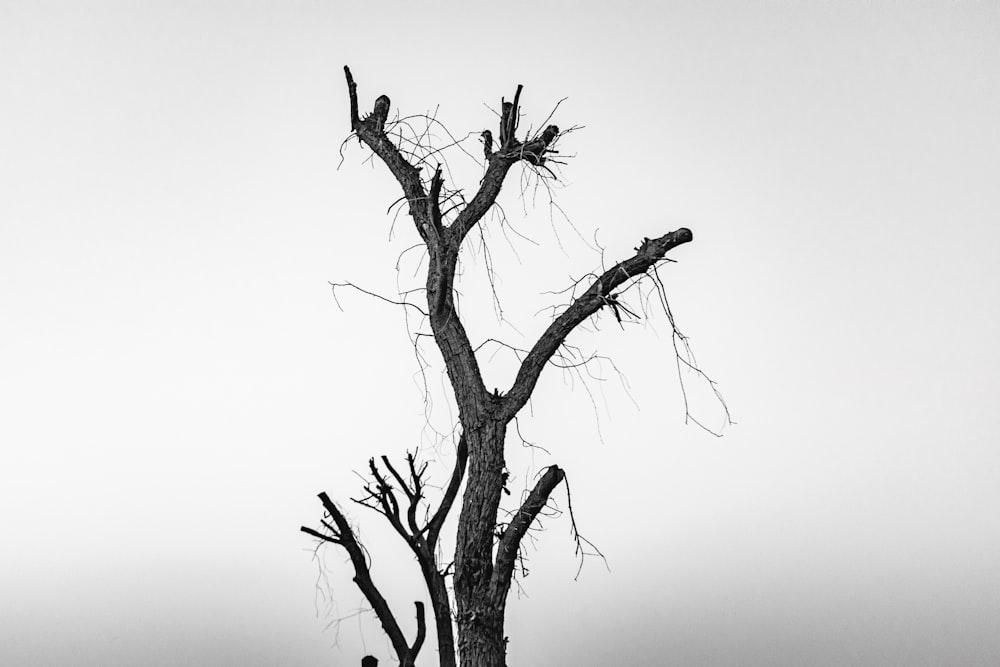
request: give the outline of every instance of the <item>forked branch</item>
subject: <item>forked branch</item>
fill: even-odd
[[[508,172],[513,165],[522,159],[535,166],[542,166],[546,160],[545,156],[551,149],[551,145],[559,135],[559,128],[555,125],[550,125],[538,136],[520,141],[516,138],[517,122],[520,114],[519,101],[523,86],[518,85],[513,102],[502,102],[502,110],[500,124],[500,145],[494,153],[492,132],[485,130],[482,134],[484,141],[484,152],[488,166],[477,193],[457,218],[450,228],[454,242],[459,244],[495,203]]]
[[[419,466],[413,453],[406,455],[406,469],[397,469],[386,456],[381,457],[382,466],[389,474],[384,474],[373,459],[369,459],[369,471],[372,481],[363,487],[367,495],[356,502],[383,515],[412,551],[417,560],[429,594],[434,614],[438,643],[440,667],[454,667],[456,663],[450,598],[444,573],[438,563],[436,548],[441,530],[454,503],[464,478],[468,456],[468,449],[464,433],[459,440],[455,465],[449,483],[437,508],[423,527],[418,520],[418,511],[427,500],[425,492],[427,463]],[[342,515],[325,494],[320,495],[337,526],[323,522],[330,535],[302,526],[302,531],[323,540],[344,546],[348,551],[357,572],[359,567],[364,567],[363,573],[355,579],[376,611],[385,606],[373,584],[369,585],[370,579],[362,550],[355,539]],[[423,604],[418,602],[418,636],[406,655],[415,658],[424,637]],[[408,664],[400,657],[401,664]]]
[[[359,112],[357,86],[349,68],[345,66],[351,110],[351,127],[357,135],[388,167],[403,190],[418,232],[428,248],[430,260],[426,289],[431,325],[459,403],[459,414],[464,424],[478,423],[485,417],[481,408],[488,399],[477,360],[453,301],[454,282],[460,247],[466,236],[496,202],[510,168],[521,160],[540,167],[559,134],[559,128],[550,124],[540,135],[519,140],[516,135],[522,86],[518,86],[513,102],[504,101],[500,127],[500,145],[496,151],[492,151],[492,137],[484,133],[487,143],[487,170],[474,197],[458,211],[453,222],[445,228],[440,202],[444,184],[441,168],[437,168],[425,187],[418,168],[409,162],[386,134],[385,127],[390,99],[383,95],[377,99],[372,113],[362,119]]]

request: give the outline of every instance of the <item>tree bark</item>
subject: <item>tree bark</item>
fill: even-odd
[[[497,605],[491,590],[493,574],[493,545],[498,510],[503,487],[504,449],[506,423],[498,419],[491,419],[476,426],[467,434],[470,450],[468,477],[459,520],[456,551],[454,584],[457,607],[460,661],[463,666],[488,667],[503,667],[505,660],[505,649],[503,639],[503,621],[505,604]]]

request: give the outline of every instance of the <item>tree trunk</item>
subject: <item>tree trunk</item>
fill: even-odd
[[[503,633],[503,624],[504,610],[495,608],[487,602],[479,606],[479,610],[470,612],[464,623],[459,621],[459,654],[462,667],[506,667],[505,648]]]
[[[496,600],[493,583],[493,549],[497,516],[503,485],[502,473],[504,468],[503,447],[505,438],[506,424],[499,420],[491,419],[467,431],[469,446],[468,479],[459,520],[455,572],[455,590],[457,606],[458,641],[460,661],[463,667],[503,667],[505,663],[505,648],[503,638],[503,624],[505,600]]]

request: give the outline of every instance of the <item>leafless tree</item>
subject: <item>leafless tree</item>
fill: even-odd
[[[656,270],[669,250],[692,240],[692,232],[685,228],[641,240],[633,255],[598,273],[590,274],[573,286],[569,303],[558,313],[530,349],[521,351],[516,379],[506,392],[486,389],[475,349],[470,341],[455,303],[455,279],[460,250],[470,233],[494,206],[511,169],[521,161],[540,178],[553,178],[548,163],[558,158],[554,145],[563,133],[551,123],[533,134],[518,139],[521,86],[510,101],[502,101],[496,144],[490,130],[482,132],[486,170],[474,196],[467,201],[458,190],[447,189],[440,164],[434,164],[434,151],[418,153],[407,146],[401,134],[388,133],[390,100],[384,95],[377,98],[371,114],[360,116],[356,82],[346,66],[352,133],[384,163],[398,182],[428,259],[425,288],[426,308],[407,302],[425,317],[443,359],[458,410],[460,433],[453,473],[436,507],[431,507],[426,479],[427,465],[408,453],[404,466],[394,466],[386,456],[369,461],[365,495],[355,501],[382,514],[415,555],[425,582],[434,616],[441,667],[504,667],[506,648],[504,629],[505,609],[523,538],[566,475],[556,464],[544,470],[513,515],[501,517],[500,501],[505,490],[505,440],[508,427],[529,400],[545,365],[562,360],[570,332],[606,307],[618,319],[635,314],[620,301],[621,293],[645,280],[654,284],[673,324]],[[416,601],[417,634],[409,642],[371,576],[369,558],[342,510],[324,492],[320,495],[325,514],[319,529],[302,527],[301,531],[344,548],[353,565],[354,579],[382,625],[402,665],[413,665],[425,637],[424,604]],[[464,481],[454,560],[446,567],[438,556],[438,539]],[[687,343],[674,326],[675,345]],[[678,360],[696,370],[695,365],[679,352]]]

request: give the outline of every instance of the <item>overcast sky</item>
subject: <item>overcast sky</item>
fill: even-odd
[[[478,157],[477,133],[496,124],[492,109],[521,82],[524,123],[539,125],[563,97],[552,121],[575,130],[559,141],[567,159],[554,202],[514,172],[502,202],[513,230],[490,218],[483,227],[504,320],[498,322],[480,238],[463,255],[462,303],[474,344],[491,337],[529,347],[570,281],[602,266],[624,258],[645,238],[687,225],[695,235],[660,271],[679,327],[722,392],[737,423],[717,438],[686,422],[667,318],[653,303],[643,321],[622,327],[606,316],[571,338],[584,351],[608,355],[627,382],[605,361],[589,381],[549,368],[520,424],[521,434],[551,454],[507,443],[515,497],[542,467],[556,462],[567,470],[577,525],[608,559],[587,558],[578,580],[568,517],[548,519],[528,553],[530,574],[511,598],[507,627],[511,665],[971,665],[1000,663],[1000,268],[1000,9],[996,3],[928,2],[477,3],[215,2],[0,2],[0,599],[0,663],[7,665],[356,665],[365,651],[392,665],[387,645],[335,549],[320,550],[297,527],[318,524],[322,489],[347,507],[372,552],[374,575],[412,634],[411,602],[420,595],[417,567],[378,520],[351,503],[368,457],[419,448],[446,480],[454,443],[432,436],[453,423],[434,347],[425,345],[430,408],[401,309],[348,291],[332,299],[328,281],[351,281],[385,295],[417,285],[418,253],[400,254],[419,240],[406,217],[384,214],[399,195],[388,171],[354,143],[339,147],[349,130],[344,64],[353,67],[364,109],[382,92],[401,115],[433,112]],[[508,387],[515,369],[510,356],[486,346],[483,361],[489,387]],[[718,430],[724,417],[695,377],[687,377],[695,416]],[[472,159],[451,151],[458,186],[474,191],[479,173]],[[419,664],[436,665],[431,642]]]

